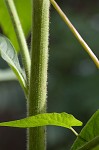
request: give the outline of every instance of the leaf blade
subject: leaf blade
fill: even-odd
[[[87,144],[89,145],[87,146],[91,145],[88,143],[90,142],[95,138],[99,136],[99,111],[98,109],[90,119],[83,129],[82,130],[77,138],[74,143],[71,149],[72,150],[77,150],[81,148],[79,147],[82,147]]]
[[[4,34],[5,33],[7,35],[13,44],[17,51],[19,51],[19,46],[15,32],[13,26],[11,19],[5,4],[4,0],[0,0],[0,26]],[[22,0],[21,1],[19,0],[14,0],[15,5],[18,13],[19,19],[20,17],[20,22],[21,22],[24,33],[26,37],[27,37],[30,32],[31,28],[31,0],[24,0],[26,1]]]
[[[16,51],[15,50],[13,46],[9,40],[9,39],[4,36],[0,34],[0,52],[1,56],[9,65],[17,77],[23,89],[26,91],[26,81],[24,80],[26,80],[20,65],[19,62]]]
[[[99,150],[99,140],[99,136],[97,136],[91,140],[78,149],[76,150],[90,150],[90,149],[94,150]],[[95,148],[96,149],[94,149],[94,148]],[[97,148],[98,148],[98,149],[97,149]]]
[[[62,112],[64,113],[48,113],[40,114],[33,116],[18,120],[14,121],[0,123],[0,126],[18,127],[21,128],[28,128],[42,126],[50,125],[59,126],[67,128],[71,129],[69,128],[72,126],[81,126],[82,124],[82,122],[76,119],[73,115],[69,114]]]

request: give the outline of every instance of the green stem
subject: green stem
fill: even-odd
[[[77,136],[78,136],[78,134],[71,126],[70,130]]]
[[[30,85],[29,101],[28,108],[28,114],[29,116],[38,114],[47,112],[46,111],[46,104],[47,82],[47,76],[48,58],[48,45],[49,27],[49,4],[50,6],[49,0],[32,0],[32,39],[31,44],[32,42],[31,55],[31,66]],[[35,127],[37,128],[32,128],[28,130],[28,141],[29,143],[27,144],[28,148],[28,150],[45,150],[46,148],[46,138],[45,127]]]
[[[22,59],[25,70],[27,78],[27,81],[29,85],[30,71],[30,57],[29,52],[25,38],[22,28],[18,15],[14,4],[13,0],[5,0],[6,5],[8,9],[10,16],[11,16],[13,25],[17,36],[18,42],[19,44],[22,57]]]
[[[95,55],[87,44],[83,39],[76,29],[75,28],[67,17],[58,5],[54,0],[50,0],[53,6],[59,14],[63,20],[67,25],[72,32],[79,42],[83,47],[85,50],[89,55],[92,59],[94,63],[95,63],[98,68],[99,68],[99,61]]]

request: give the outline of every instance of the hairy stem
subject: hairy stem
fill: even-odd
[[[14,4],[13,0],[5,0],[6,5],[8,9],[10,16],[11,16],[13,25],[17,36],[18,42],[19,44],[22,57],[22,59],[25,70],[27,78],[27,81],[29,85],[30,71],[30,57],[29,52],[25,38],[22,28],[18,15]]]
[[[67,25],[72,32],[79,42],[83,47],[85,50],[89,55],[92,59],[94,63],[95,63],[98,68],[99,68],[99,61],[95,55],[87,44],[83,39],[76,29],[75,28],[67,17],[58,5],[54,0],[50,0],[53,6],[59,14],[63,20]]]
[[[46,111],[46,104],[47,82],[47,76],[48,58],[48,45],[49,27],[49,4],[50,6],[49,0],[32,0],[32,39],[31,44],[32,42],[31,55],[31,66],[30,85],[29,101],[28,108],[28,116],[34,115],[47,112]],[[29,143],[27,144],[28,148],[28,150],[45,150],[46,148],[46,138],[45,127],[35,127],[37,128],[32,128],[28,130],[28,141]]]

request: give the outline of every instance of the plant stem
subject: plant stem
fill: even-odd
[[[50,0],[53,6],[59,14],[63,20],[67,25],[71,31],[77,39],[81,45],[82,45],[85,50],[89,55],[92,59],[94,63],[95,63],[98,68],[99,68],[99,61],[95,55],[87,44],[83,39],[76,29],[75,28],[67,17],[58,5],[54,0]]]
[[[78,134],[72,127],[70,128],[73,133],[77,136],[78,136]]]
[[[29,84],[30,72],[30,57],[29,52],[25,38],[22,28],[20,21],[18,16],[17,11],[14,4],[13,0],[5,0],[6,5],[8,9],[11,19],[12,17],[12,22],[17,36],[18,42],[19,44],[22,57],[23,65],[25,69],[27,80],[28,84]]]
[[[46,111],[46,104],[47,82],[47,76],[48,58],[48,45],[49,27],[49,7],[50,3],[49,0],[32,0],[32,39],[31,44],[32,42],[31,55],[31,66],[30,85],[29,101],[28,108],[28,114],[29,116],[38,114],[47,112]],[[28,150],[45,150],[46,148],[46,138],[45,127],[35,127],[37,128],[32,128],[28,130],[28,141],[29,143],[27,144],[28,148]]]

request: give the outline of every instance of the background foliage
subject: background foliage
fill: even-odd
[[[95,66],[89,57],[69,30],[59,16],[55,10],[51,6],[50,25],[50,37],[49,56],[48,85],[48,112],[61,112],[65,111],[66,112],[71,113],[77,118],[84,122],[84,125],[92,114],[99,108],[98,93],[99,73]],[[81,34],[85,40],[93,50],[99,59],[99,41],[98,43],[99,35],[99,11],[98,13],[99,6],[99,2],[90,0],[90,1],[73,0],[63,1],[57,0],[58,4],[60,5],[71,21]],[[20,87],[18,83],[14,80],[12,81],[0,82],[0,121],[6,121],[10,120],[19,119],[25,117],[26,105],[24,97]],[[3,127],[4,128],[0,128],[0,148],[4,150],[11,150],[14,146],[14,150],[25,150],[25,129],[11,129]],[[70,131],[57,127],[48,127],[48,150],[68,150],[73,141],[74,141],[75,137]],[[31,4],[29,0],[15,0],[16,5],[27,40],[29,47],[30,45],[30,30],[31,18],[30,14],[31,12],[30,8]],[[19,50],[18,46],[16,42],[15,35],[8,15],[4,6],[4,1],[0,0],[0,32],[8,36],[12,41],[15,47]],[[9,68],[0,57],[0,68]],[[76,129],[79,133],[80,128]]]

